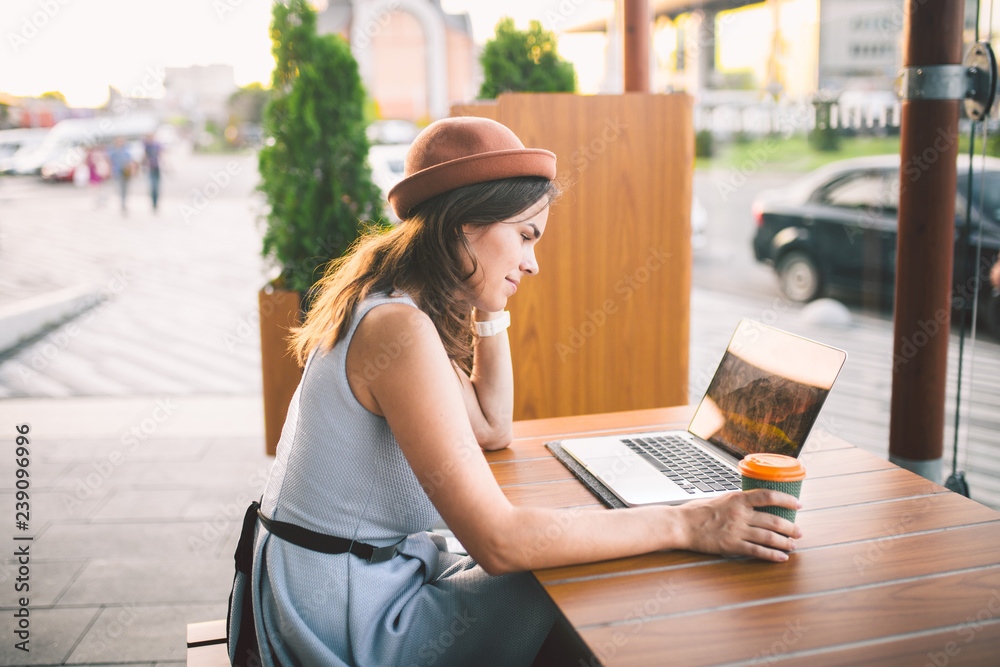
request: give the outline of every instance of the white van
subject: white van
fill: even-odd
[[[49,131],[49,128],[20,128],[16,129],[0,130],[0,174],[11,172],[14,156],[20,151],[29,151],[40,144]]]

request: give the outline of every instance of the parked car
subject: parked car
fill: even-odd
[[[68,147],[43,164],[40,171],[41,178],[46,181],[57,182],[74,182],[78,184],[86,183],[89,178],[89,170],[86,163],[86,158],[91,146],[82,144]],[[133,162],[137,164],[142,164],[145,154],[143,143],[139,138],[127,142],[126,145]],[[82,174],[77,172],[83,170]]]
[[[388,192],[403,178],[406,153],[410,144],[374,144],[369,147],[368,161],[372,171],[372,181],[382,190],[382,198],[385,203],[385,215],[392,223],[398,223],[399,221],[386,199]]]
[[[896,260],[897,221],[900,186],[900,158],[897,154],[837,161],[802,177],[783,190],[762,192],[753,202],[752,213],[757,225],[752,247],[757,260],[775,267],[783,294],[793,301],[806,302],[837,290],[878,295],[887,304],[893,297]],[[976,243],[982,240],[981,266],[989,267],[996,261],[1000,250],[1000,159],[988,158],[985,164],[985,194],[979,173],[983,163],[977,157],[975,167],[970,245],[966,249],[970,272],[974,264]],[[959,157],[955,207],[956,238],[955,291],[961,290],[962,247],[960,234],[965,221],[969,158]],[[984,271],[980,273],[981,293],[985,299],[990,290]],[[903,173],[908,185],[914,172],[907,170]],[[924,186],[918,179],[912,181],[912,187]],[[982,223],[981,240],[977,230],[980,219]]]
[[[43,180],[52,181],[72,181],[77,169],[88,169],[84,163],[89,149],[85,145],[68,146],[41,165],[40,174]]]
[[[369,124],[366,130],[367,137],[373,145],[384,144],[409,145],[420,132],[420,127],[408,120],[392,119],[375,120]]]

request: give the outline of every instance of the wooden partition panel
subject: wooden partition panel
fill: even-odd
[[[557,155],[558,177],[565,193],[551,211],[546,232],[535,250],[541,275],[526,279],[507,307],[512,316],[510,337],[515,370],[515,419],[524,420],[687,404],[691,252],[690,241],[690,212],[694,156],[691,97],[684,95],[631,94],[602,96],[519,94],[503,95],[494,103],[453,106],[451,114],[489,117],[510,127],[527,146],[549,149]]]

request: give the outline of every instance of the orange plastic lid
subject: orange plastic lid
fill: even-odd
[[[756,453],[747,455],[739,462],[738,467],[741,474],[756,479],[779,482],[787,482],[803,480],[806,476],[806,470],[798,459],[786,455],[767,453]]]

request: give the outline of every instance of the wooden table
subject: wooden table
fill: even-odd
[[[1000,514],[827,434],[814,433],[801,457],[808,471],[797,521],[804,534],[790,560],[780,564],[683,552],[661,552],[606,562],[536,571],[536,575],[591,653],[573,665],[759,665],[763,664],[952,666],[957,665],[1000,665]],[[544,442],[574,435],[686,427],[693,408],[685,407],[517,422],[514,442],[508,449],[487,454],[496,478],[512,503],[610,512],[544,446]]]

